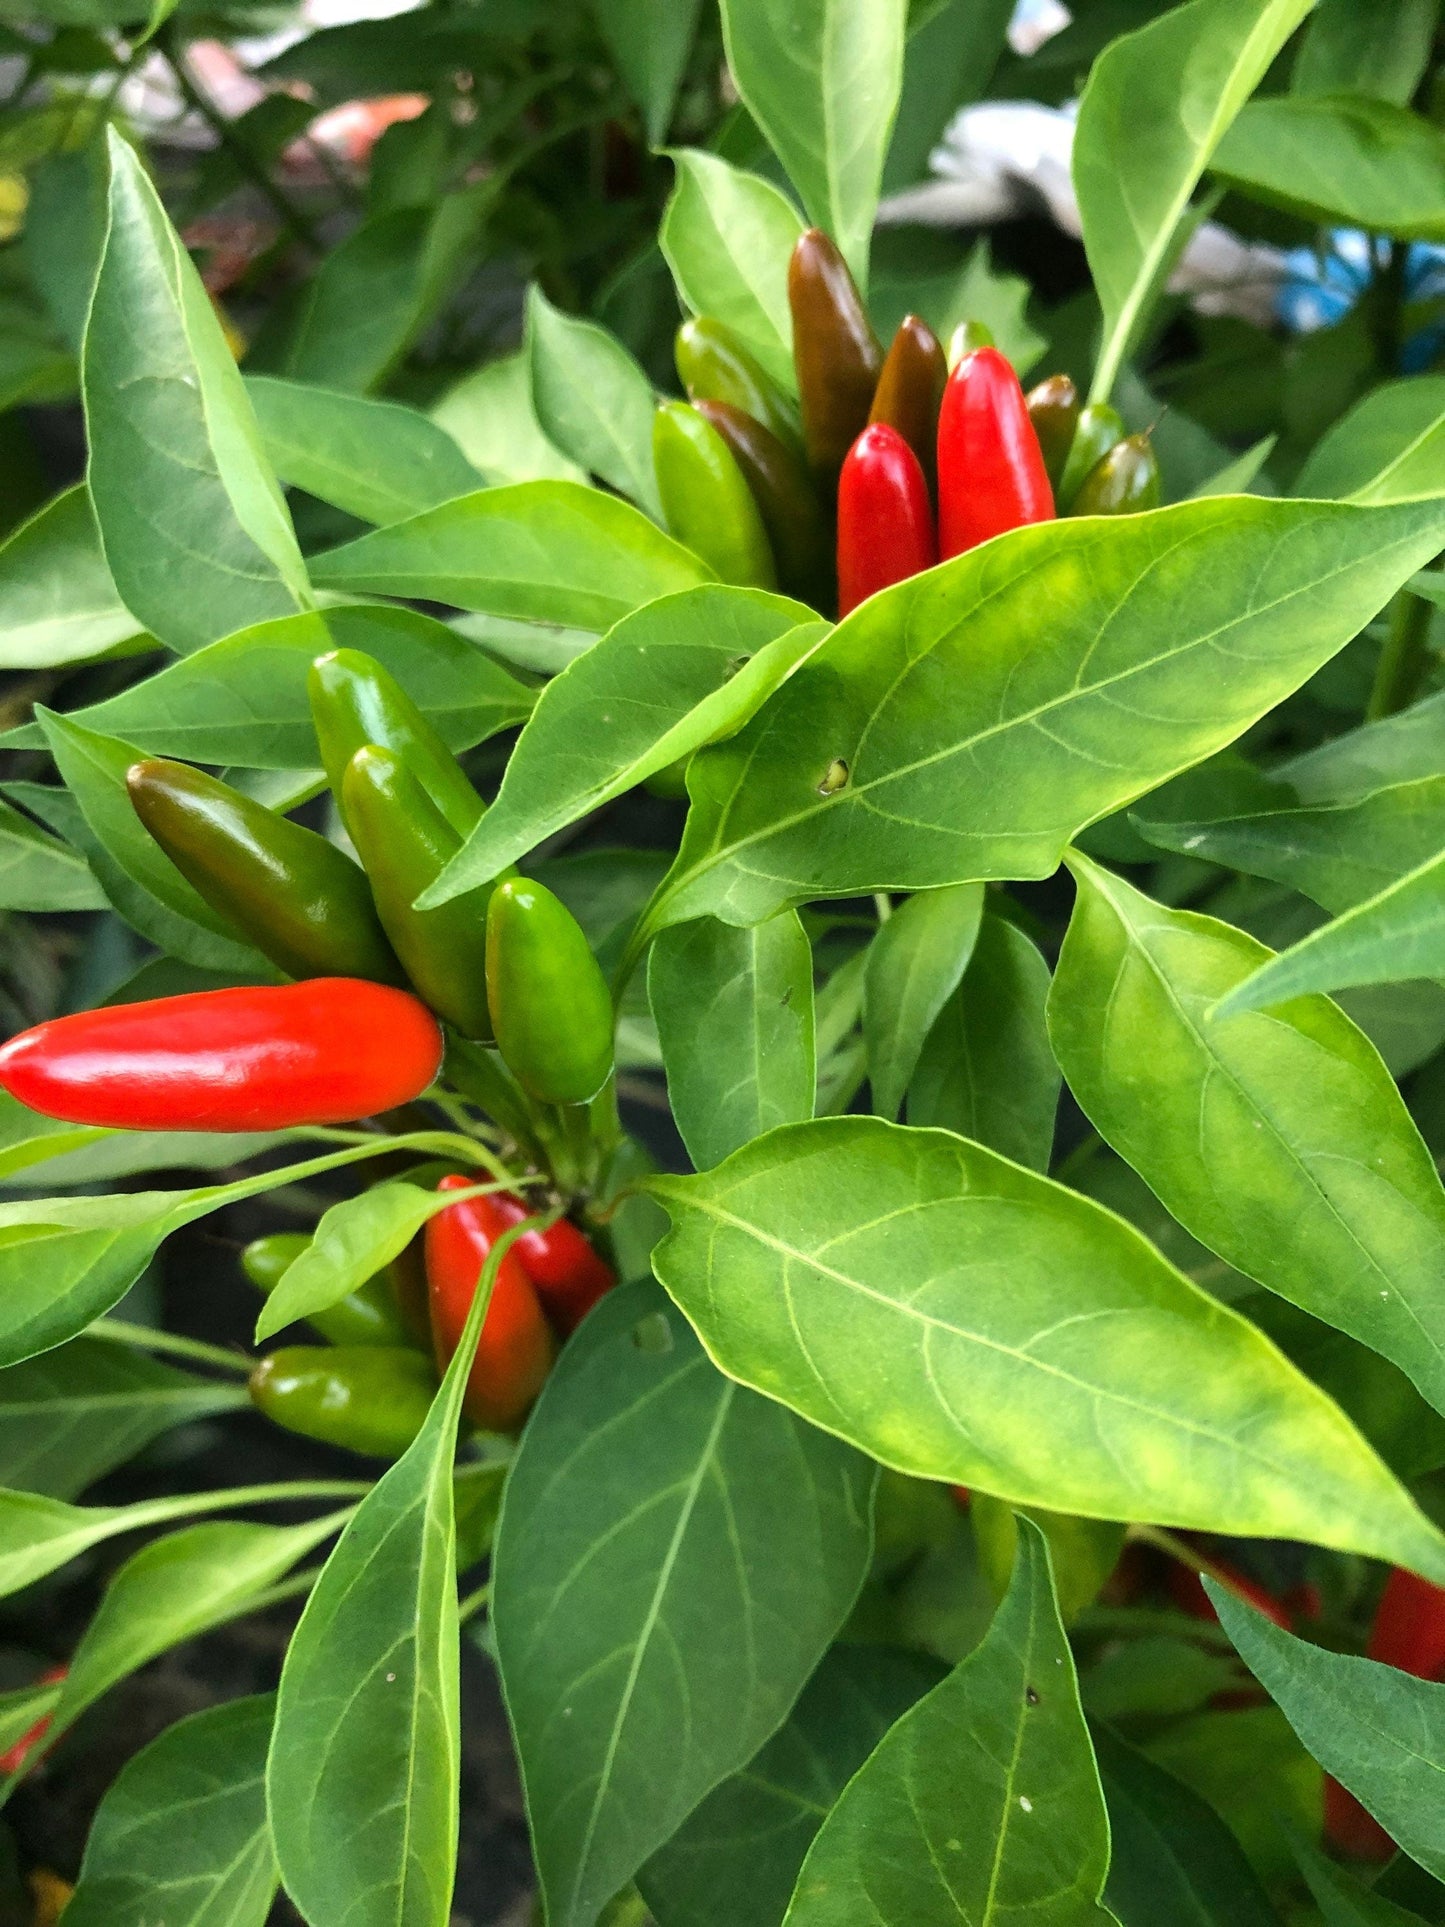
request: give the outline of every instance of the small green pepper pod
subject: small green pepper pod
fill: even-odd
[[[932,493],[937,494],[937,441],[939,413],[949,370],[945,353],[932,328],[917,315],[908,314],[899,325],[885,359],[869,415],[869,423],[889,425],[900,434],[916,456]]]
[[[1088,474],[1074,498],[1069,511],[1071,515],[1115,515],[1133,513],[1157,507],[1160,499],[1160,479],[1157,459],[1149,437],[1136,434],[1116,443]]]
[[[950,372],[967,356],[983,348],[991,348],[996,346],[995,336],[991,328],[981,320],[966,319],[955,327],[950,338],[947,353],[947,361]]]
[[[1073,513],[1073,502],[1087,476],[1097,464],[1125,435],[1125,425],[1117,410],[1108,404],[1095,403],[1082,408],[1060,484],[1055,492],[1059,513]]]
[[[466,1037],[489,1040],[492,1034],[486,995],[486,906],[492,885],[483,885],[430,910],[418,911],[413,904],[461,847],[461,840],[400,754],[369,744],[356,751],[347,767],[340,792],[344,814],[367,874],[379,917],[420,998]]]
[[[359,977],[394,985],[403,983],[401,970],[378,920],[361,869],[329,841],[196,768],[160,758],[133,764],[126,777],[132,805],[149,834],[198,893],[284,972],[297,979],[327,976]]]
[[[499,883],[492,894],[487,921],[487,989],[499,1050],[513,1076],[536,1100],[559,1105],[588,1103],[602,1087],[613,1068],[614,1020],[610,991],[580,926],[557,897],[537,883],[520,876]]]
[[[679,378],[694,405],[703,401],[726,403],[760,422],[774,437],[801,453],[802,435],[798,406],[760,365],[733,330],[709,316],[699,316],[682,323],[675,340],[675,361]]]
[[[828,235],[815,227],[799,237],[789,263],[788,295],[793,325],[793,349],[807,455],[822,486],[831,494],[848,451],[867,423],[882,363],[882,351],[844,257]]]
[[[357,1346],[285,1347],[265,1355],[251,1375],[248,1387],[254,1404],[277,1424],[292,1432],[374,1457],[398,1459],[414,1441],[435,1398],[438,1380],[431,1358],[414,1347]]]
[[[658,408],[654,417],[653,444],[655,471],[665,520],[671,533],[711,566],[722,582],[739,586],[775,589],[776,573],[772,552],[757,504],[725,441],[697,409],[684,402],[669,402]]]
[[[711,424],[728,447],[755,499],[773,549],[782,588],[818,607],[826,606],[830,590],[829,532],[814,482],[801,457],[752,417],[728,403],[703,400],[696,404],[699,413]]]
[[[438,732],[382,664],[359,650],[339,649],[315,658],[309,677],[309,691],[314,724],[329,784],[346,821],[342,792],[346,770],[357,749],[376,744],[400,756],[458,838],[465,841],[485,813],[485,805]]]
[[[1056,374],[1037,384],[1026,396],[1026,405],[1040,446],[1049,480],[1057,499],[1068,457],[1074,441],[1080,413],[1080,399],[1075,382],[1066,374]]]
[[[345,1298],[324,1310],[308,1315],[307,1322],[335,1346],[375,1345],[395,1347],[407,1345],[411,1337],[385,1271],[372,1277]],[[299,1233],[277,1233],[254,1240],[241,1252],[242,1267],[250,1281],[267,1297],[275,1290],[288,1269],[312,1243],[310,1236]]]

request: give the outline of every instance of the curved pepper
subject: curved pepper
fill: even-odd
[[[357,749],[376,744],[400,756],[459,838],[465,841],[485,813],[485,805],[438,732],[382,664],[360,650],[340,649],[316,657],[307,680],[313,719],[327,779],[345,819],[341,798],[344,774]]]
[[[870,410],[869,424],[885,424],[897,431],[912,450],[931,489],[936,485],[937,426],[942,397],[949,370],[944,351],[932,329],[919,317],[909,313],[899,325],[885,359]]]
[[[513,1246],[503,1257],[498,1269],[464,1399],[464,1409],[474,1424],[499,1431],[518,1425],[543,1385],[555,1354],[555,1343],[532,1284]],[[480,1196],[447,1208],[429,1219],[425,1231],[426,1266],[433,1333],[439,1365],[445,1366],[457,1347],[485,1261],[504,1226],[485,1208],[491,1200]],[[438,1191],[470,1189],[471,1179],[456,1174],[440,1180]]]
[[[1151,442],[1146,435],[1134,435],[1117,442],[1088,473],[1069,505],[1069,515],[1115,515],[1144,511],[1158,506],[1160,494],[1159,467]]]
[[[744,412],[786,445],[801,450],[801,425],[796,403],[776,384],[732,330],[712,317],[702,316],[684,321],[675,339],[675,365],[688,397],[695,405],[703,401],[721,402]]]
[[[492,1035],[486,995],[486,906],[493,885],[483,885],[428,911],[413,908],[414,900],[435,880],[462,842],[403,760],[390,750],[369,744],[356,752],[346,770],[340,794],[351,835],[364,864],[380,919],[417,992],[465,1037],[487,1039]]]
[[[756,501],[725,441],[707,419],[687,402],[668,402],[657,408],[653,426],[654,466],[664,517],[668,530],[712,568],[723,583],[769,589],[776,587],[776,573],[771,549]]]
[[[308,1315],[308,1322],[334,1345],[349,1346],[364,1345],[405,1346],[411,1337],[385,1272],[378,1273],[334,1305]],[[299,1233],[276,1233],[253,1240],[241,1253],[241,1265],[250,1281],[267,1297],[277,1286],[291,1265],[312,1244],[311,1236]]]
[[[519,876],[500,883],[493,892],[488,912],[486,958],[487,993],[501,1056],[518,1081],[535,1099],[559,1105],[587,1103],[601,1088],[613,1068],[614,1017],[610,991],[580,926],[556,896],[539,884]]]
[[[1086,406],[1080,413],[1057,496],[1060,512],[1067,513],[1071,510],[1074,499],[1087,476],[1108,451],[1124,437],[1125,427],[1121,416],[1111,405],[1098,403]]]
[[[290,976],[348,975],[396,984],[403,981],[400,967],[377,918],[366,880],[358,866],[323,837],[281,816],[200,770],[169,760],[149,759],[133,765],[126,776],[132,806],[150,835],[205,901]]]
[[[844,257],[828,235],[815,227],[799,236],[789,263],[788,295],[793,325],[793,350],[806,447],[810,462],[825,488],[831,492],[846,454],[867,422],[882,363],[881,349]]]
[[[399,1458],[418,1434],[436,1395],[437,1379],[430,1359],[416,1348],[371,1345],[284,1347],[265,1356],[249,1377],[251,1400],[268,1417],[289,1431],[375,1457]]]
[[[616,1284],[616,1274],[577,1225],[562,1217],[546,1229],[524,1232],[511,1247],[535,1288],[551,1320],[565,1337],[575,1328],[590,1309]],[[498,1192],[474,1199],[478,1216],[493,1241],[504,1230],[520,1222],[534,1209],[514,1194]]]
[[[871,595],[934,565],[938,558],[932,511],[923,471],[907,441],[895,428],[879,422],[863,430],[844,463],[839,481],[837,559],[840,620]]]
[[[0,1087],[41,1114],[90,1125],[147,1130],[270,1131],[306,1124],[341,1124],[389,1110],[417,1098],[435,1078],[444,1051],[441,1031],[426,1006],[407,992],[357,979],[320,978],[289,986],[221,989],[93,1010],[45,1022],[0,1046]]]
[[[985,347],[966,355],[949,378],[940,414],[938,452],[939,490],[939,552],[944,559],[955,556],[992,537],[1022,525],[1054,518],[1054,504],[1042,455],[1016,374],[1007,359],[996,349]]]
[[[755,499],[776,560],[781,586],[811,602],[822,603],[829,589],[828,531],[814,483],[801,458],[757,420],[727,402],[699,400],[695,407],[725,442]]]
[[[1056,374],[1037,384],[1026,396],[1026,405],[1038,439],[1051,486],[1057,497],[1070,450],[1073,444],[1080,412],[1080,400],[1076,384],[1066,374]]]

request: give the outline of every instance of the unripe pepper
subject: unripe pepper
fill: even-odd
[[[555,1354],[555,1343],[534,1288],[513,1247],[500,1261],[464,1399],[464,1410],[473,1422],[487,1429],[505,1430],[518,1425],[543,1385]],[[436,1213],[425,1228],[426,1265],[433,1334],[439,1366],[445,1367],[459,1342],[486,1259],[503,1228],[483,1197],[469,1199]],[[440,1180],[438,1191],[471,1189],[471,1179],[456,1174]]]
[[[535,1288],[553,1324],[566,1336],[573,1330],[597,1301],[616,1285],[616,1274],[577,1225],[562,1217],[545,1229],[523,1232],[511,1247]],[[498,1192],[474,1199],[478,1215],[493,1241],[504,1230],[520,1222],[534,1209],[514,1194]]]
[[[801,457],[750,415],[725,402],[699,400],[695,407],[724,440],[755,499],[773,551],[782,588],[818,606],[826,599],[831,572],[827,529],[816,487]]]
[[[906,439],[893,427],[880,423],[865,428],[845,460],[840,477],[837,518],[838,611],[841,620],[866,598],[933,565],[938,559],[931,504],[923,472]]]
[[[996,345],[993,331],[986,323],[975,319],[967,319],[957,324],[950,337],[947,353],[947,361],[950,372],[967,356],[983,348],[991,348]]]
[[[282,970],[294,978],[345,975],[401,984],[402,971],[378,920],[364,876],[356,864],[323,837],[281,816],[206,773],[179,762],[151,758],[131,766],[126,782],[133,807],[150,835],[200,895]]]
[[[1039,442],[1049,480],[1057,498],[1068,457],[1074,441],[1080,412],[1080,399],[1075,382],[1066,374],[1056,374],[1037,384],[1026,396],[1026,405]]]
[[[345,771],[356,751],[369,744],[385,748],[401,757],[440,813],[464,841],[484,815],[486,807],[438,732],[382,664],[360,650],[339,649],[315,658],[308,681],[313,720],[329,784],[345,819],[341,793]]]
[[[842,252],[825,232],[815,228],[800,235],[789,263],[788,294],[793,326],[793,349],[806,448],[810,461],[825,490],[831,492],[846,454],[867,422],[882,363],[881,349]]]
[[[407,1345],[411,1336],[385,1272],[374,1275],[340,1301],[323,1310],[308,1314],[308,1322],[335,1346],[375,1345],[394,1347]],[[274,1291],[289,1268],[312,1243],[310,1235],[298,1233],[276,1233],[253,1240],[241,1253],[242,1267],[250,1281],[267,1297]]]
[[[412,1347],[340,1346],[287,1346],[265,1356],[249,1377],[251,1399],[264,1414],[289,1431],[375,1457],[399,1458],[415,1439],[435,1398],[438,1382],[429,1357]]]
[[[532,880],[520,876],[497,885],[488,908],[486,960],[488,998],[501,1056],[524,1089],[540,1101],[561,1105],[587,1103],[604,1085],[613,1065],[614,1017],[610,991],[580,926],[556,896]]]
[[[416,910],[412,905],[461,847],[461,840],[400,756],[371,744],[358,750],[345,771],[340,793],[344,814],[365,868],[380,919],[418,994],[465,1037],[488,1039],[492,1036],[486,996],[486,908],[492,885],[484,884],[431,910]]]
[[[796,451],[802,451],[801,426],[797,405],[771,378],[732,329],[711,317],[699,316],[683,322],[675,339],[675,361],[679,378],[694,405],[703,401],[720,402],[741,410],[764,427],[773,436]]]
[[[1074,496],[1067,511],[1071,515],[1113,515],[1137,512],[1158,507],[1160,488],[1158,464],[1149,437],[1135,434],[1117,442],[1090,471]]]
[[[869,415],[869,424],[885,424],[897,431],[912,450],[931,489],[936,485],[937,421],[949,369],[943,349],[932,329],[919,317],[909,313],[899,325],[882,367]]]
[[[1054,518],[1054,504],[1043,458],[1018,379],[1009,361],[997,350],[986,346],[965,356],[949,378],[940,414],[938,452],[939,490],[939,551],[945,560],[1015,527]]]
[[[668,402],[656,409],[653,427],[653,455],[659,494],[668,530],[712,568],[722,582],[738,586],[772,589],[777,585],[774,559],[758,506],[727,444],[707,419],[687,402]]]
[[[1108,404],[1095,403],[1084,407],[1080,413],[1057,495],[1059,511],[1068,513],[1080,488],[1092,469],[1124,437],[1125,425],[1117,410]]]
[[[145,1130],[268,1131],[308,1124],[341,1124],[389,1110],[417,1098],[433,1080],[442,1061],[443,1039],[436,1021],[420,1001],[406,992],[357,979],[323,978],[288,986],[222,989],[88,1011],[43,1023],[0,1046],[0,1087],[33,1110],[74,1123]]]

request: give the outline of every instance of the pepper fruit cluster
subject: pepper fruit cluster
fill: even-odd
[[[708,315],[686,321],[676,337],[676,367],[689,400],[663,402],[654,419],[654,466],[666,524],[729,584],[783,590],[844,617],[869,596],[1010,529],[1063,514],[1113,515],[1158,505],[1158,464],[1147,435],[1127,435],[1119,413],[1105,403],[1082,407],[1072,379],[1056,374],[1026,395],[983,324],[967,321],[956,330],[948,356],[929,325],[911,313],[901,322],[885,356],[846,263],[828,235],[814,228],[800,236],[790,261],[788,287],[798,399],[795,405],[733,332]]]

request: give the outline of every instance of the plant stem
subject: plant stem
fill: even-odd
[[[491,1594],[491,1581],[485,1581],[458,1603],[458,1625],[464,1624],[477,1613],[489,1605]]]
[[[246,1378],[251,1373],[254,1361],[250,1358],[202,1341],[121,1320],[102,1317],[87,1327],[85,1335],[154,1352],[165,1353],[194,1360]]]
[[[1429,663],[1428,637],[1434,605],[1407,589],[1400,591],[1391,610],[1388,628],[1365,711],[1365,721],[1376,721],[1398,712],[1413,700],[1425,675]]]
[[[1196,1573],[1213,1579],[1215,1583],[1232,1592],[1236,1590],[1237,1581],[1186,1541],[1166,1529],[1146,1524],[1131,1524],[1126,1535],[1132,1542],[1148,1544]]]
[[[267,1503],[332,1498],[361,1499],[373,1489],[369,1482],[344,1481],[300,1481],[274,1483],[173,1496],[118,1509],[127,1515],[127,1524],[144,1525],[199,1513]]]

